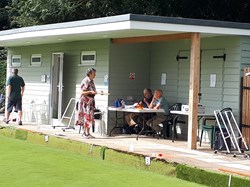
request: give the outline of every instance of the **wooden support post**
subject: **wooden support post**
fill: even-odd
[[[245,77],[246,73],[250,73],[250,68],[244,68],[243,83],[243,87],[242,92],[243,90],[242,99],[242,124],[244,125],[242,128],[242,134],[245,140],[248,147],[250,146],[250,103],[250,76],[246,76]]]
[[[198,95],[199,91],[200,71],[200,33],[192,33],[191,36],[191,42],[190,63],[190,77],[189,98],[189,107],[188,128],[188,148],[192,149],[196,149],[197,145],[197,135],[198,123],[197,119],[198,109]]]

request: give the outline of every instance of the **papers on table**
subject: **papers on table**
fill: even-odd
[[[113,107],[115,106],[108,107],[108,110],[113,111],[127,112],[142,113],[156,113],[154,112],[161,113],[165,113],[165,110],[163,109],[151,109],[147,108],[139,109],[136,108],[132,105],[126,105],[125,108],[117,107],[119,108]]]

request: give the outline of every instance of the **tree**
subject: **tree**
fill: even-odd
[[[9,10],[9,13],[11,17],[11,26],[16,28],[17,27],[22,27],[26,26],[37,25],[62,22],[75,20],[77,19],[74,15],[77,10],[85,1],[75,0],[46,0],[48,1],[40,0],[13,0],[11,6]]]
[[[8,28],[10,28],[9,17],[8,12],[6,8],[6,6],[7,6],[12,3],[11,2],[10,0],[1,0],[0,3],[0,30],[10,29]]]
[[[4,94],[5,93],[6,75],[6,58],[7,52],[5,48],[0,48],[0,94]],[[10,28],[10,25],[8,12],[6,8],[11,2],[10,0],[1,0],[0,3],[0,30],[5,30]],[[3,99],[0,104],[0,106],[1,108],[4,104],[4,96]]]
[[[0,94],[5,93],[6,76],[6,69],[7,65],[6,62],[7,50],[4,48],[3,47],[0,51]]]
[[[203,19],[244,22],[250,22],[250,11],[248,11],[250,7],[250,2],[247,0],[219,0],[221,1],[213,0],[192,0],[192,4],[189,0],[46,0],[48,1],[40,0],[12,0],[12,4],[9,12],[11,17],[11,25],[14,27],[19,27],[52,23],[56,23],[77,20],[117,15],[131,13],[138,14],[155,15],[173,17],[179,17]]]

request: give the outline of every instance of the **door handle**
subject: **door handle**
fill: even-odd
[[[62,91],[63,91],[64,86],[59,83],[57,86],[59,92]]]

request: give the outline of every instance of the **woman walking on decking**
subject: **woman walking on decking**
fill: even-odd
[[[89,68],[87,71],[87,76],[82,80],[81,85],[81,95],[79,100],[78,111],[78,118],[76,124],[79,125],[83,126],[83,130],[84,130],[83,136],[86,138],[94,138],[90,133],[90,129],[94,124],[94,118],[95,100],[94,98],[96,94],[97,94],[96,89],[94,82],[94,79],[96,75],[96,70],[93,68]]]

